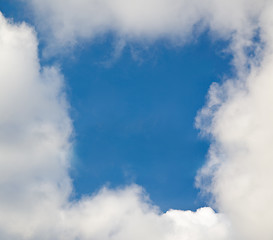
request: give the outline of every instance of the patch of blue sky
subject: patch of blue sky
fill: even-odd
[[[195,43],[180,47],[169,46],[167,42],[161,42],[144,49],[138,46],[131,45],[125,47],[120,57],[109,66],[105,66],[105,61],[111,60],[111,53],[113,49],[113,40],[111,36],[90,45],[81,48],[74,58],[64,60],[62,69],[69,87],[69,98],[71,103],[76,135],[76,164],[72,173],[77,194],[88,194],[106,184],[112,187],[117,187],[124,184],[137,183],[146,189],[154,203],[160,206],[163,211],[170,208],[189,209],[194,209],[205,205],[204,200],[198,197],[198,190],[194,186],[194,178],[198,169],[204,162],[208,147],[208,142],[198,136],[198,132],[194,127],[194,119],[198,110],[203,106],[208,89],[211,83],[220,81],[224,75],[232,74],[229,57],[222,52],[227,43],[219,42],[211,42],[208,34],[203,34]],[[134,55],[137,51],[138,56],[137,61]]]
[[[16,22],[22,22],[22,21],[33,24],[33,22],[31,19],[32,14],[29,8],[27,8],[23,1],[13,0],[0,0],[0,10],[5,17],[8,18],[13,19],[15,23]]]

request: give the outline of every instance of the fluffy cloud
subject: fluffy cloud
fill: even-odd
[[[273,209],[271,203],[273,199],[272,185],[273,181],[273,152],[272,148],[273,134],[273,117],[272,110],[273,99],[272,95],[273,85],[273,51],[273,33],[272,29],[273,20],[272,16],[273,10],[272,2],[269,2],[256,22],[260,33],[260,38],[253,46],[254,54],[245,53],[247,67],[243,68],[239,65],[237,78],[228,80],[222,85],[213,84],[210,90],[208,103],[201,111],[197,118],[197,125],[213,139],[209,152],[209,158],[207,164],[201,169],[197,178],[198,183],[204,190],[212,193],[215,197],[216,205],[220,211],[225,213],[233,223],[238,239],[263,239],[268,240],[273,238],[272,224],[273,220]]]
[[[10,233],[24,237],[31,236],[33,231],[40,222],[44,220],[38,212],[48,212],[49,217],[51,210],[62,204],[71,190],[70,180],[66,173],[69,166],[69,156],[71,145],[69,139],[72,132],[71,121],[67,113],[68,106],[63,91],[63,79],[56,68],[41,68],[37,56],[37,42],[34,30],[24,24],[19,25],[8,23],[1,14],[0,19],[0,113],[0,210],[0,231],[1,239],[12,239]]]
[[[191,40],[199,33],[207,29],[219,36],[229,39],[232,37],[234,32],[240,32],[240,38],[244,37],[248,39],[255,27],[255,21],[264,7],[266,0],[232,0],[228,1],[208,0],[129,0],[76,0],[47,0],[43,1],[37,0],[26,1],[34,11],[38,28],[48,40],[48,44],[56,47],[73,45],[80,40],[90,40],[96,37],[109,32],[113,33],[120,39],[128,41],[152,42],[158,39],[167,39],[180,45]]]
[[[27,239],[135,239],[219,239],[268,240],[273,238],[272,218],[273,214],[272,165],[273,152],[271,144],[273,140],[272,90],[273,60],[273,1],[261,0],[231,0],[227,1],[209,0],[148,0],[114,0],[110,1],[82,0],[31,0],[27,2],[34,10],[37,21],[37,27],[52,47],[72,46],[79,41],[92,39],[103,34],[111,32],[124,41],[153,41],[164,38],[179,44],[183,44],[204,29],[208,29],[215,37],[230,40],[230,50],[234,57],[233,64],[237,71],[236,78],[225,81],[222,85],[212,84],[206,106],[201,110],[196,119],[197,126],[212,139],[207,164],[198,172],[197,183],[205,192],[211,192],[215,201],[214,206],[225,215],[216,214],[209,208],[200,209],[196,213],[171,210],[164,214],[148,203],[139,187],[134,186],[115,191],[105,189],[93,196],[72,203],[67,200],[71,192],[70,178],[67,173],[69,161],[71,126],[67,111],[67,105],[62,94],[62,77],[55,68],[40,68],[36,54],[36,41],[32,31],[24,25],[17,26],[9,24],[1,17],[1,30],[9,40],[0,40],[1,50],[5,53],[1,57],[1,66],[7,66],[1,70],[1,113],[1,199],[1,210],[0,223],[3,239],[11,239],[12,234],[20,240],[23,236]],[[224,216],[232,223],[230,227]],[[14,72],[14,67],[19,68],[18,72]]]
[[[113,190],[103,189],[98,193],[76,201],[70,201],[73,190],[68,172],[72,148],[71,137],[73,131],[68,111],[69,106],[65,98],[63,78],[56,67],[41,67],[37,55],[37,42],[34,30],[25,24],[15,24],[8,21],[0,14],[0,151],[0,238],[4,240],[17,240],[21,239],[32,240],[38,239],[42,240],[57,239],[73,240],[77,239],[84,240],[92,239],[103,240],[143,239],[168,240],[181,239],[202,240],[226,240],[228,235],[228,223],[224,216],[216,213],[211,208],[202,208],[196,212],[172,210],[162,214],[157,207],[149,203],[149,199],[140,187],[136,186]]]

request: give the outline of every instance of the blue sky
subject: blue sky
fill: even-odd
[[[0,240],[63,240],[139,240],[216,240],[268,240],[273,238],[272,217],[273,147],[272,81],[273,69],[273,3],[265,0],[98,0],[0,0],[0,93]]]
[[[62,68],[69,85],[69,97],[73,108],[72,112],[75,123],[76,139],[76,154],[78,158],[74,172],[75,185],[78,193],[87,193],[96,190],[106,183],[113,187],[134,182],[144,186],[153,201],[163,209],[176,208],[195,209],[205,204],[198,196],[198,190],[194,186],[196,172],[204,162],[208,147],[208,143],[199,137],[194,125],[194,121],[197,111],[202,107],[209,87],[212,81],[219,81],[222,75],[230,73],[229,57],[221,54],[220,43],[211,44],[205,34],[199,41],[183,48],[179,47],[169,47],[167,43],[159,43],[146,50],[133,45],[125,48],[121,56],[107,67],[102,63],[105,59],[111,61],[112,42],[105,40],[94,44],[89,47],[85,46],[76,55],[75,59],[66,59]],[[137,50],[141,61],[136,61],[131,57],[130,48]]]

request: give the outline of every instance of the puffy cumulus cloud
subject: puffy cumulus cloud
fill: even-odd
[[[71,149],[69,138],[72,132],[71,121],[67,113],[68,104],[66,102],[63,90],[63,79],[56,68],[41,68],[37,55],[37,42],[34,30],[24,24],[17,25],[9,23],[0,14],[0,124],[0,233],[1,239],[11,239],[10,233],[20,233],[22,237],[30,236],[33,230],[42,220],[39,213],[44,213],[44,217],[49,216],[53,209],[61,205],[71,191],[70,180],[66,173],[69,166],[69,156]],[[1,237],[5,232],[7,237]]]
[[[228,223],[224,216],[220,214],[215,214],[211,208],[204,208],[200,209],[195,212],[187,211],[171,210],[163,214],[155,207],[147,203],[140,188],[135,185],[125,189],[112,191],[103,189],[101,192],[90,199],[84,199],[71,208],[67,213],[67,219],[70,219],[69,223],[72,235],[81,239],[111,239],[115,240],[138,239],[158,239],[162,240],[189,239],[199,240],[206,239],[228,239]]]
[[[69,201],[73,191],[70,177],[68,173],[71,154],[72,150],[71,137],[73,131],[68,111],[69,106],[65,98],[63,78],[56,67],[41,67],[37,55],[37,42],[34,30],[25,24],[14,24],[0,15],[0,142],[0,238],[4,240],[47,240],[51,239],[70,240],[87,240],[94,239],[99,240],[148,239],[163,240],[186,239],[197,240],[228,240],[229,225],[224,216],[216,213],[211,208],[202,208],[196,212],[172,210],[162,214],[158,208],[149,203],[149,199],[140,187],[136,186],[113,190],[104,189],[93,195],[84,197],[77,201]]]
[[[238,78],[228,80],[221,85],[213,84],[210,90],[207,104],[200,112],[197,118],[197,125],[207,134],[211,137],[212,141],[208,156],[208,162],[200,171],[197,177],[197,182],[204,190],[214,194],[216,205],[220,211],[225,213],[231,221],[236,232],[236,239],[246,239],[251,240],[258,239],[273,240],[273,210],[272,206],[273,196],[273,190],[272,186],[273,180],[273,150],[272,146],[273,136],[273,116],[272,111],[273,99],[272,95],[273,85],[273,5],[272,1],[268,1],[266,6],[256,22],[259,29],[259,39],[255,43],[258,47],[253,56],[246,51],[245,56],[249,65],[248,68],[238,68]]]
[[[181,35],[181,37],[192,31],[192,26],[200,20],[200,15],[195,3],[191,4],[187,4],[188,1],[166,0],[151,0],[147,1],[141,0],[140,1],[134,0],[130,1],[122,0],[116,0],[112,1],[104,0],[100,1],[94,0],[82,0],[78,1],[72,0],[66,1],[62,0],[54,1],[49,0],[45,1],[33,0],[28,3],[34,8],[38,21],[38,25],[41,30],[46,32],[46,36],[49,32],[51,37],[53,36],[55,43],[59,45],[72,44],[81,39],[91,39],[96,36],[108,32],[113,32],[123,38],[128,39],[142,38],[151,39],[173,35]],[[46,18],[46,24],[43,23]],[[183,11],[186,7],[187,11]]]
[[[217,35],[229,39],[234,31],[240,32],[240,38],[250,35],[255,27],[255,19],[263,8],[266,0],[231,0],[227,1],[209,0],[119,0],[49,0],[42,1],[37,0],[26,1],[34,11],[38,27],[41,31],[51,47],[56,47],[73,45],[80,40],[89,40],[95,37],[109,32],[113,33],[120,39],[124,41],[130,41],[151,42],[158,39],[169,39],[179,45],[191,40],[197,34],[205,29],[209,29]]]

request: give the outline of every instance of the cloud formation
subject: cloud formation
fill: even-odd
[[[210,192],[214,195],[217,208],[226,214],[232,222],[239,239],[273,239],[272,223],[273,219],[273,209],[271,205],[273,198],[272,184],[273,180],[273,152],[272,148],[273,132],[272,98],[273,82],[273,51],[273,24],[273,5],[270,1],[257,20],[260,39],[253,43],[252,54],[246,51],[245,68],[238,68],[238,78],[230,79],[221,85],[213,84],[210,89],[208,103],[201,111],[197,118],[197,123],[204,133],[210,135],[212,142],[209,152],[208,163],[200,170],[197,180],[204,190]]]
[[[200,111],[196,119],[197,126],[210,137],[211,143],[207,162],[197,175],[197,184],[206,192],[212,193],[215,207],[224,215],[215,213],[209,208],[200,209],[196,212],[171,210],[164,214],[148,202],[140,188],[136,186],[118,190],[105,189],[94,195],[73,203],[68,200],[72,190],[71,181],[68,174],[72,127],[67,111],[68,105],[65,100],[62,77],[57,68],[41,68],[37,56],[37,42],[33,30],[24,24],[18,25],[9,23],[1,16],[0,33],[1,66],[7,66],[0,69],[1,82],[0,107],[1,198],[0,235],[2,239],[42,239],[141,239],[191,239],[266,240],[273,239],[273,209],[271,205],[273,198],[272,181],[273,135],[271,107],[273,103],[272,93],[273,57],[273,2],[265,0],[190,0],[130,0],[97,1],[93,0],[31,0],[27,2],[34,9],[38,28],[45,38],[52,39],[48,44],[55,48],[72,46],[81,41],[89,41],[98,36],[111,32],[124,41],[146,41],[150,43],[159,39],[167,39],[176,44],[183,44],[204,30],[209,30],[213,37],[230,41],[229,51],[234,55],[233,63],[237,73],[235,78],[227,80],[221,85],[213,83],[210,89],[206,106]]]
[[[228,1],[208,0],[151,0],[147,1],[143,0],[99,0],[56,0],[48,0],[44,1],[36,0],[28,0],[27,3],[34,11],[38,28],[46,39],[51,47],[70,46],[75,44],[80,41],[91,40],[106,33],[113,33],[116,37],[125,41],[153,42],[159,39],[167,39],[179,45],[190,41],[203,31],[208,29],[217,36],[228,39],[232,38],[235,32],[240,33],[241,36],[248,38],[256,27],[256,19],[266,4],[267,0],[232,0]]]
[[[135,185],[122,189],[110,190],[106,188],[95,194],[83,198],[77,201],[70,201],[73,190],[70,178],[68,174],[72,149],[71,137],[73,132],[70,118],[68,114],[69,105],[66,100],[63,77],[57,67],[41,67],[37,55],[37,40],[34,30],[25,24],[17,24],[10,22],[0,15],[0,87],[0,215],[0,239],[5,240],[49,240],[53,239],[64,240],[87,240],[94,239],[99,240],[148,239],[163,240],[184,239],[199,240],[203,239],[216,240],[226,240],[228,233],[228,222],[224,216],[216,213],[210,208],[202,208],[195,212],[174,210],[163,213],[155,206],[150,203],[148,198],[141,188]]]
[[[50,215],[57,208],[61,206],[71,191],[70,179],[67,174],[71,145],[69,138],[72,132],[71,121],[67,113],[68,106],[63,89],[63,78],[55,67],[47,67],[41,68],[37,54],[37,40],[33,29],[25,24],[16,24],[10,23],[0,14],[0,21],[0,116],[0,213],[0,239],[12,239],[13,235],[18,237],[13,239],[29,238],[42,222],[50,222]]]

